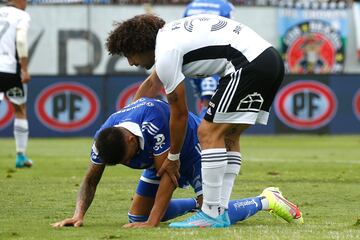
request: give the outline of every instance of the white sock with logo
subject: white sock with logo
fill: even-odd
[[[14,123],[14,134],[16,146],[16,152],[19,153],[25,153],[27,147],[29,131],[28,126],[28,121],[27,119],[23,119],[15,118]]]
[[[232,152],[227,152],[227,164],[223,180],[223,184],[221,194],[221,214],[222,214],[224,210],[228,208],[228,206],[230,199],[235,180],[240,171],[241,167],[241,156],[240,152],[236,152],[230,151]]]
[[[262,196],[261,195],[262,210],[269,210],[269,202],[267,198]]]
[[[202,165],[202,178],[203,200],[202,211],[211,217],[216,218],[220,213],[221,190],[222,188],[224,175],[227,163],[227,154],[225,148],[217,148],[213,149],[206,149],[201,152],[202,157],[201,161]]]

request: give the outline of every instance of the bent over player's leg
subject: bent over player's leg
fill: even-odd
[[[240,135],[250,126],[243,124],[237,124],[239,125],[233,124],[229,129],[226,134],[225,139],[225,144],[227,151],[227,156],[228,160],[223,180],[223,183],[221,193],[221,202],[220,204],[221,208],[227,210],[235,180],[237,176],[240,172],[241,166],[241,162],[242,160],[240,152]]]
[[[226,133],[231,126],[231,124],[221,124],[213,123],[203,120],[198,130],[198,135],[202,149],[201,156],[201,161],[203,200],[203,204],[200,212],[197,213],[183,222],[173,223],[169,227],[226,227],[230,225],[225,207],[221,207],[221,198],[224,176],[226,172],[228,160],[227,152],[225,146],[225,137]],[[235,172],[239,172],[237,168]]]

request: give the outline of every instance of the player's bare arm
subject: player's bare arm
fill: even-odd
[[[28,83],[30,80],[30,76],[28,70],[28,58],[22,58],[20,59],[21,71],[21,77],[22,83]]]
[[[16,45],[17,53],[19,57],[20,61],[21,71],[22,83],[26,83],[30,80],[30,76],[28,72],[28,52],[27,33],[27,29],[22,28],[18,28],[16,32]]]
[[[158,190],[156,195],[154,204],[150,212],[148,220],[145,222],[137,222],[125,224],[123,227],[126,228],[147,228],[154,227],[158,226],[166,211],[174,190],[177,188],[167,173],[165,173],[161,178]],[[159,169],[167,158],[168,154],[168,151],[158,156],[154,156],[154,160],[156,169]]]
[[[84,217],[85,213],[90,206],[94,197],[96,190],[98,184],[102,176],[105,166],[103,165],[96,165],[91,163],[89,167],[89,169],[81,186],[80,189],[77,200],[76,209],[75,211],[74,216],[82,218]]]
[[[90,206],[95,195],[96,189],[104,171],[105,167],[104,165],[96,165],[91,163],[83,181],[80,188],[77,199],[75,212],[72,218],[68,218],[58,222],[51,224],[54,227],[59,227],[70,226],[79,227],[83,225],[84,217],[87,210]]]
[[[162,176],[165,171],[167,172],[175,185],[178,186],[177,180],[179,177],[179,168],[180,164],[178,159],[175,158],[179,158],[179,154],[182,148],[183,142],[186,134],[188,117],[188,110],[186,102],[185,87],[184,82],[181,82],[175,89],[174,91],[167,95],[168,100],[170,107],[170,123],[169,121],[170,129],[170,140],[171,144],[170,149],[170,153],[167,160],[164,162],[158,172],[158,176]]]
[[[160,90],[162,86],[162,84],[156,72],[156,70],[153,70],[151,74],[149,75],[147,79],[143,81],[136,93],[132,101],[134,102],[135,101],[142,97],[144,97],[155,98],[160,92]]]

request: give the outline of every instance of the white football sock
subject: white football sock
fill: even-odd
[[[261,197],[262,209],[263,210],[269,210],[269,202],[267,198],[265,197]]]
[[[226,209],[227,209],[234,184],[236,178],[240,171],[241,165],[241,154],[238,152],[227,152],[227,164],[223,180],[223,184],[221,194],[221,205],[220,203],[221,209],[221,214],[225,208]]]
[[[21,119],[15,118],[14,123],[14,134],[16,146],[16,152],[19,153],[25,153],[27,147],[29,130],[28,129],[28,120],[26,119]]]
[[[216,148],[214,149],[206,149],[201,152],[202,157],[201,161],[202,165],[202,176],[203,200],[202,211],[206,214],[214,218],[219,217],[220,201],[221,190],[223,183],[223,178],[227,163],[227,154],[225,148]]]

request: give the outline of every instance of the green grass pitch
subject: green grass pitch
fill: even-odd
[[[219,239],[223,240],[240,239],[360,239],[360,136],[322,136],[288,135],[283,136],[245,136],[241,139],[242,145],[243,164],[233,192],[232,199],[244,198],[258,195],[267,186],[278,186],[287,198],[299,205],[304,216],[305,224],[300,226],[288,224],[281,219],[277,219],[264,212],[260,212],[256,215],[227,229],[209,229],[175,230],[167,228],[167,223],[162,223],[159,229],[122,229],[121,226],[127,222],[127,212],[131,198],[141,172],[120,166],[110,167],[106,170],[99,185],[95,199],[86,216],[84,227],[76,229],[70,227],[59,229],[52,229],[49,224],[67,217],[72,217],[78,188],[89,163],[89,150],[93,141],[89,138],[70,138],[30,139],[28,152],[35,163],[32,169],[14,169],[15,159],[13,139],[0,139],[0,239],[132,239],[174,239],[178,240]],[[175,192],[175,197],[193,197],[192,191],[180,189]]]

